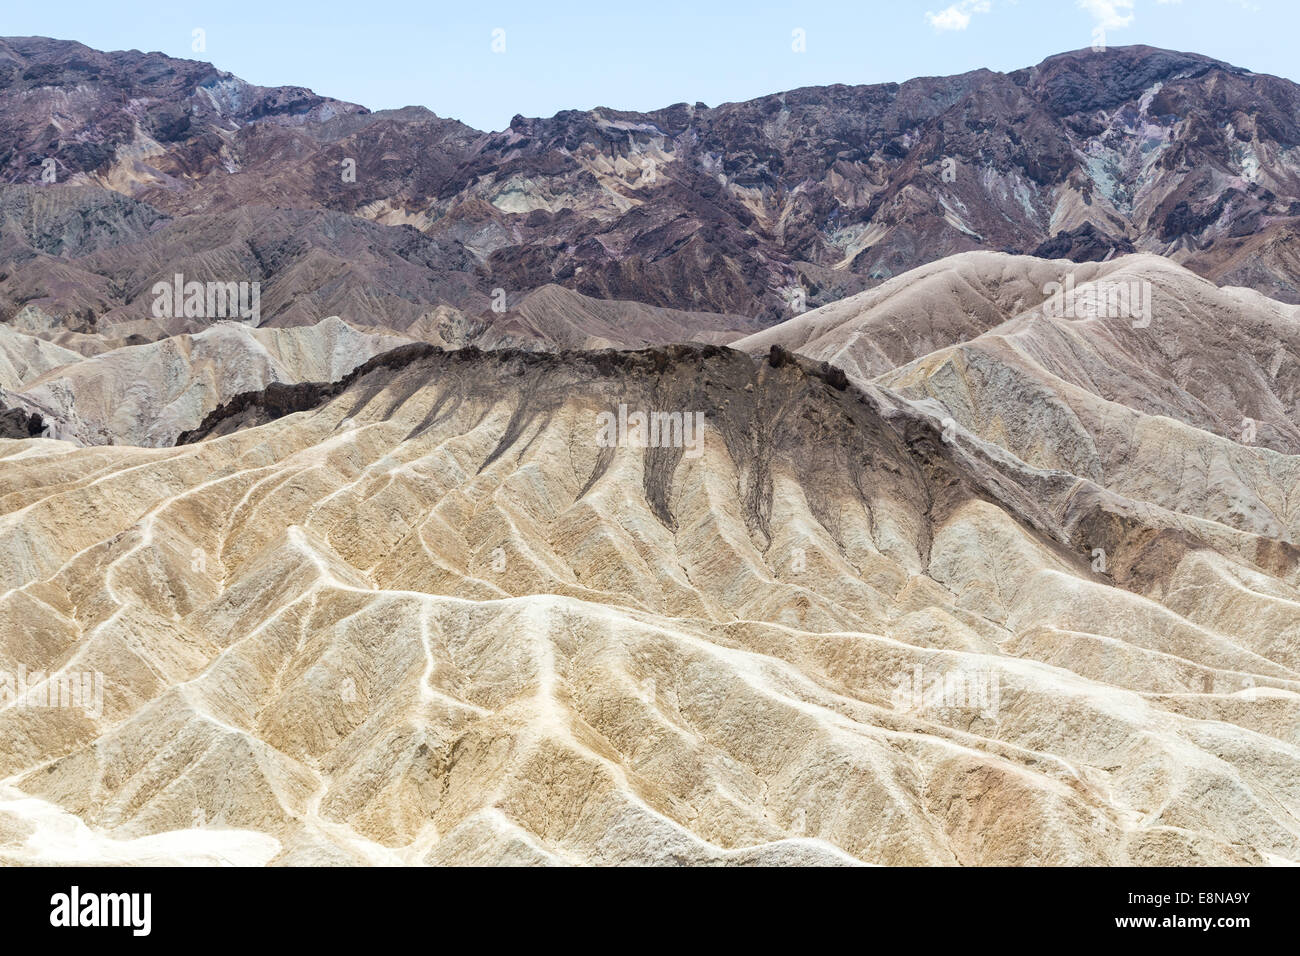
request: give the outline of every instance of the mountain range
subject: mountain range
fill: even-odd
[[[266,285],[266,322],[313,323],[332,314],[400,329],[429,307],[443,303],[479,317],[498,288],[512,301],[551,283],[597,298],[774,321],[839,298],[946,255],[978,249],[1087,261],[1136,250],[1167,256],[1219,284],[1248,286],[1282,301],[1300,302],[1291,241],[1300,212],[1300,91],[1294,83],[1198,56],[1137,46],[1067,53],[1007,75],[988,71],[878,85],[808,88],[722,106],[679,104],[645,114],[603,108],[514,121],[504,131],[483,133],[419,107],[377,112],[294,88],[258,88],[208,64],[149,53],[100,53],[74,43],[37,38],[0,39],[0,182],[39,189],[46,174],[83,191],[4,189],[0,319],[31,303],[64,321],[147,319],[147,289],[163,275],[159,245],[196,280],[246,278]],[[33,208],[52,192],[57,209]]]
[[[0,863],[310,865],[1274,865],[1300,863],[1300,283],[1290,239],[1299,210],[1296,85],[1199,56],[1140,47],[1066,53],[1021,71],[790,91],[742,104],[562,113],[483,133],[417,108],[375,113],[297,88],[260,89],[203,63],[36,38],[0,40],[0,710]],[[235,315],[187,309],[186,283],[260,289]]]

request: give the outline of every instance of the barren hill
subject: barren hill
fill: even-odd
[[[117,853],[195,854],[221,834],[221,852],[256,862],[493,862],[1250,863],[1300,859],[1296,822],[1300,591],[1292,528],[1188,514],[1174,486],[1134,499],[1062,470],[1033,468],[964,430],[948,436],[934,415],[778,350],[763,360],[708,346],[617,353],[452,352],[414,345],[375,359],[344,383],[258,425],[174,449],[76,448],[48,440],[0,442],[0,655],[4,668],[105,675],[102,712],[6,705],[0,712],[0,775],[30,799],[1,804],[10,860],[25,860],[44,832],[85,822]],[[699,441],[672,447],[601,446],[600,421],[620,406],[704,415]],[[1244,447],[1224,466],[1262,495],[1265,465],[1296,460]],[[139,840],[169,832],[164,850]]]

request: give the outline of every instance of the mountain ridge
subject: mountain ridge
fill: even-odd
[[[1300,218],[1300,86],[1203,56],[1139,46],[1066,52],[1008,74],[986,71],[876,85],[808,87],[715,107],[676,104],[646,113],[604,108],[513,120],[504,131],[480,132],[417,107],[376,113],[295,87],[256,88],[207,65],[146,54],[102,54],[35,39],[4,42],[14,65],[0,72],[0,113],[12,130],[0,147],[0,181],[39,183],[45,160],[53,160],[61,181],[112,189],[181,219],[261,206],[272,230],[288,234],[306,211],[345,215],[383,226],[412,228],[447,261],[457,287],[414,288],[399,273],[379,279],[391,295],[479,311],[495,287],[515,297],[554,283],[596,299],[622,299],[675,309],[751,316],[767,323],[854,293],[936,258],[977,248],[1018,253],[1053,249],[1083,261],[1133,249],[1167,255],[1221,284],[1248,285],[1284,301],[1300,301],[1289,242]],[[0,290],[18,303],[36,281],[9,277]],[[53,90],[81,91],[58,101],[59,124],[44,121]],[[360,324],[387,324],[384,312],[356,315],[328,310]],[[79,312],[112,310],[100,293]],[[106,282],[95,263],[81,285]]]
[[[1276,865],[1300,862],[1300,196],[1300,86],[1198,56],[1143,47],[1071,52],[1022,70],[799,90],[717,107],[567,111],[484,134],[419,108],[376,113],[299,88],[262,89],[198,62],[33,40],[0,41],[0,862],[309,865]]]
[[[685,346],[626,352],[447,351],[416,343],[285,415],[177,448],[73,448],[59,441],[0,441],[0,666],[61,676],[95,668],[112,678],[100,713],[0,705],[0,774],[32,803],[0,802],[0,859],[37,860],[53,814],[73,814],[101,840],[76,860],[166,835],[179,856],[212,829],[233,845],[257,838],[256,863],[748,863],[1259,865],[1300,858],[1294,811],[1300,663],[1294,644],[1300,552],[1284,537],[1183,512],[1196,487],[1173,481],[1136,500],[1064,471],[1030,467],[970,430],[952,434],[936,414],[777,348],[758,360],[727,347]],[[698,456],[673,447],[600,446],[597,413],[622,403],[639,408],[700,409],[707,422]],[[1262,496],[1270,487],[1251,467],[1272,453],[1244,448],[1230,469]]]

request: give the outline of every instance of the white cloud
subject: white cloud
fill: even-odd
[[[929,12],[925,14],[927,20],[936,31],[961,31],[967,28],[971,20],[972,14],[987,13],[991,7],[991,0],[960,0],[937,13]]]
[[[1130,24],[1134,18],[1133,9],[1135,0],[1077,0],[1078,6],[1091,14],[1095,21],[1095,26],[1103,30],[1109,30],[1121,28]]]

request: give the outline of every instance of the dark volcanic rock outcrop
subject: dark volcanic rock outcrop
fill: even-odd
[[[21,439],[40,436],[45,426],[41,416],[20,408],[0,407],[0,438]]]

